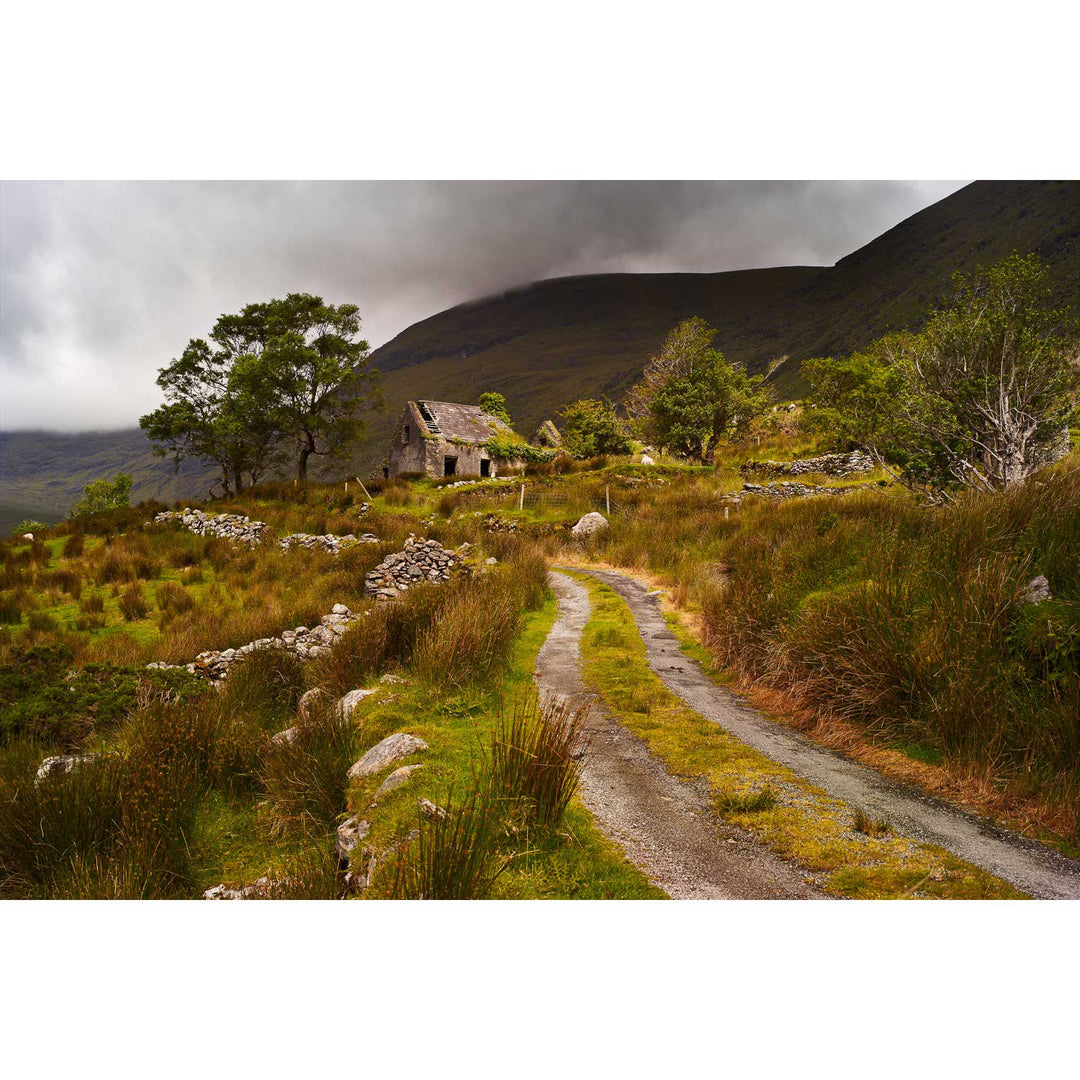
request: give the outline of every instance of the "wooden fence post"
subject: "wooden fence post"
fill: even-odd
[[[522,483],[520,492],[519,501],[519,512],[523,511],[523,507],[525,490],[525,485],[526,484]]]
[[[610,488],[606,484],[605,489],[605,493],[606,509],[607,515],[610,519],[611,512],[610,495]]]

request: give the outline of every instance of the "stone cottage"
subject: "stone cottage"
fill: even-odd
[[[405,473],[424,473],[432,477],[460,475],[496,476],[498,469],[502,474],[522,469],[524,461],[495,459],[488,449],[487,442],[500,435],[514,436],[512,430],[501,420],[483,411],[477,406],[427,400],[407,401],[394,435],[385,472],[389,477]]]

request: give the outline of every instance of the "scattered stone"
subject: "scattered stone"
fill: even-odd
[[[347,776],[350,780],[374,775],[395,761],[421,751],[428,749],[428,744],[423,740],[405,732],[397,732],[387,737],[373,747],[348,769]]]
[[[1021,602],[1025,604],[1035,604],[1052,599],[1048,579],[1043,575],[1039,575],[1030,581],[1021,594]]]
[[[460,552],[451,552],[434,540],[420,540],[410,535],[406,541],[403,550],[389,555],[365,577],[365,594],[381,601],[395,599],[411,587],[422,582],[443,583],[454,574],[464,569]]]
[[[842,495],[876,485],[872,483],[865,483],[837,486],[827,486],[808,484],[797,481],[782,481],[763,485],[746,482],[740,492],[732,493],[722,497],[721,502],[738,504],[746,496],[755,495],[778,501],[782,500],[820,495],[835,496]]]
[[[445,809],[435,804],[426,798],[421,797],[417,799],[417,805],[421,813],[426,817],[433,820],[444,820],[448,818],[448,814]]]
[[[371,804],[373,807],[384,796],[406,783],[414,771],[424,768],[422,763],[397,768],[385,779],[377,791]]]
[[[336,711],[342,720],[349,720],[356,706],[364,699],[376,693],[374,690],[357,689],[350,691],[340,698],[336,704]]]
[[[403,685],[408,683],[408,680],[398,675],[392,673],[388,673],[381,676],[380,681],[381,684],[393,685]]]
[[[272,746],[280,748],[294,743],[299,734],[300,730],[300,726],[292,726],[273,735],[270,741]]]
[[[263,875],[252,884],[238,887],[229,887],[222,883],[207,890],[203,894],[203,900],[248,900],[271,899],[280,888],[294,883],[289,879],[275,880]]]
[[[370,830],[370,822],[352,817],[337,827],[336,835],[335,848],[340,864],[346,868],[349,863],[351,853],[368,834]]]
[[[322,688],[316,687],[306,691],[299,699],[297,710],[299,719],[304,722],[308,722],[313,719],[321,704],[329,699],[329,695]]]
[[[572,533],[575,537],[586,537],[608,528],[610,524],[605,517],[598,512],[591,512],[586,514],[573,526]]]
[[[35,785],[56,776],[70,774],[76,767],[97,760],[101,755],[93,753],[85,754],[70,754],[46,757],[37,770],[35,780]]]
[[[647,454],[643,453],[641,459],[641,464],[646,466],[650,466],[655,465],[654,459]]]

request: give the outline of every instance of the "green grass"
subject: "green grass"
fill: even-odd
[[[420,823],[415,801],[422,796],[441,806],[451,790],[459,795],[480,783],[491,732],[496,724],[501,701],[533,694],[532,677],[536,656],[556,617],[555,599],[548,594],[541,609],[528,615],[515,643],[510,665],[500,684],[432,695],[431,689],[417,685],[399,686],[362,705],[364,742],[369,746],[397,730],[405,730],[428,741],[430,749],[414,759],[425,766],[412,775],[408,783],[387,795],[370,818],[373,829],[365,844],[381,851],[398,842]],[[662,898],[664,894],[650,883],[596,827],[586,809],[575,798],[558,828],[549,830],[521,825],[520,831],[503,837],[499,849],[511,862],[497,880],[492,895],[504,899],[637,899]],[[364,816],[384,774],[354,784],[349,794],[350,811]],[[378,873],[372,888],[373,895],[389,895],[394,869],[388,864]]]
[[[745,745],[693,711],[667,689],[648,667],[645,649],[628,607],[611,589],[584,575],[575,575],[588,587],[594,610],[581,641],[585,683],[602,698],[609,710],[634,734],[643,740],[673,774],[685,779],[704,778],[712,792],[717,814],[752,832],[773,851],[802,865],[826,893],[848,897],[897,898],[909,895],[932,898],[1016,898],[1022,895],[1003,881],[950,855],[940,848],[893,835],[866,836],[854,829],[859,808],[851,807]]]

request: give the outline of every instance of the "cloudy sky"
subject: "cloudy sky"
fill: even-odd
[[[356,302],[360,308],[367,340],[377,347],[413,322],[466,300],[544,277],[611,271],[715,271],[793,264],[829,265],[913,213],[963,186],[961,182],[554,182],[16,182],[0,184],[0,430],[47,428],[66,431],[126,427],[160,403],[155,372],[180,353],[190,338],[205,336],[219,314],[293,291],[315,292],[333,303]]]

